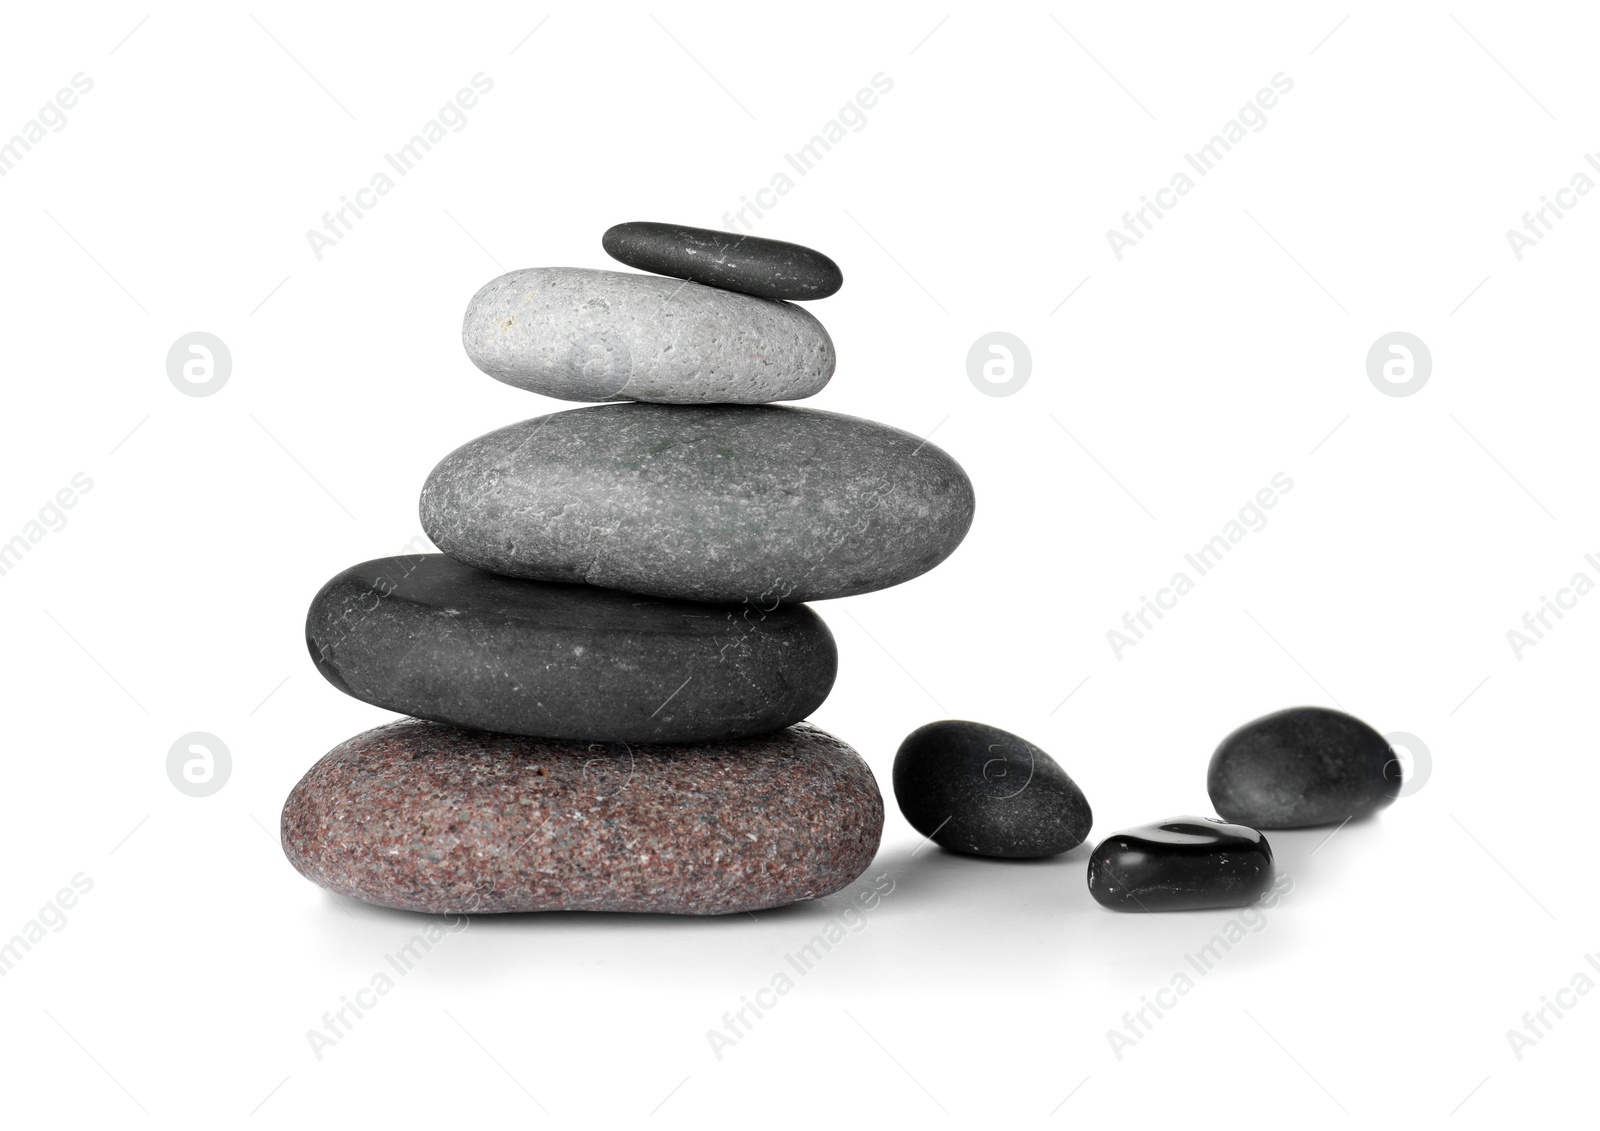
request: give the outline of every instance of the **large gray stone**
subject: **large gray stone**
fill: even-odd
[[[514,271],[492,280],[473,296],[464,318],[463,341],[469,357],[482,370],[507,384],[560,399],[589,402],[627,400],[677,404],[733,403],[756,404],[809,397],[826,385],[836,368],[834,345],[820,322],[800,306],[659,276],[552,266]]]
[[[775,730],[800,721],[824,701],[834,681],[838,657],[831,633],[816,614],[798,602],[765,612],[741,606],[667,600],[586,586],[507,578],[475,569],[442,554],[422,554],[374,560],[348,569],[327,583],[313,600],[306,622],[306,639],[317,668],[336,687],[357,698],[400,713],[487,731],[600,742],[697,742],[734,739]]]
[[[931,443],[898,429],[841,414],[791,407],[681,407],[629,404],[570,410],[521,422],[480,437],[447,456],[431,473],[421,493],[422,527],[441,549],[461,561],[493,572],[552,581],[582,582],[645,594],[705,601],[749,601],[764,609],[783,601],[840,597],[886,588],[918,576],[946,559],[967,533],[975,509],[971,482],[953,458]]]
[[[624,745],[540,740],[406,720],[372,729],[341,744],[313,766],[289,794],[280,821],[284,853],[303,876],[339,895],[390,908],[438,914],[484,914],[538,911],[601,911],[710,915],[759,910],[822,897],[846,887],[867,869],[881,843],[883,801],[870,768],[849,745],[807,724],[729,743]]]

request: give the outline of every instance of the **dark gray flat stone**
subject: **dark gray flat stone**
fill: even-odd
[[[421,495],[421,523],[436,545],[459,560],[493,572],[545,580],[577,582],[667,597],[711,601],[748,601],[767,609],[777,602],[841,597],[898,585],[936,566],[958,546],[973,519],[973,486],[958,464],[937,446],[897,429],[844,415],[803,408],[626,404],[569,410],[515,424],[474,440],[449,455],[430,474]]]
[[[790,300],[820,299],[836,293],[843,284],[842,272],[830,257],[802,245],[727,232],[658,222],[637,221],[615,225],[604,233],[601,246],[615,259],[636,269],[766,298]]]
[[[1333,824],[1367,815],[1391,803],[1401,786],[1399,763],[1385,739],[1366,723],[1339,711],[1317,707],[1300,707],[1277,712],[1244,725],[1223,740],[1211,759],[1207,779],[1208,792],[1217,813],[1226,820],[1255,828],[1278,829]]]
[[[1092,812],[1083,792],[1049,755],[1020,736],[977,722],[948,720],[928,724],[910,733],[898,750],[892,772],[893,792],[903,814],[916,830],[950,851],[988,857],[1035,858],[1060,854],[1082,843],[1092,827]]]
[[[659,599],[586,586],[519,580],[483,572],[439,554],[379,559],[350,568],[329,581],[313,600],[307,619],[306,640],[319,671],[342,692],[386,709],[454,725],[519,735],[601,742],[696,742],[734,739],[775,730],[802,720],[824,701],[835,679],[838,653],[828,627],[806,605],[786,604],[771,611]]]

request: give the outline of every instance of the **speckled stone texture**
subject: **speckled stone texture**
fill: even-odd
[[[1248,906],[1265,894],[1274,882],[1273,854],[1265,837],[1254,828],[1191,816],[1184,816],[1110,834],[1091,853],[1086,880],[1094,900],[1113,910],[1140,912],[1191,910]]]
[[[826,255],[801,245],[735,233],[656,222],[637,221],[612,226],[601,239],[605,252],[630,267],[770,299],[793,300],[819,299],[836,293],[844,281],[839,267]]]
[[[835,348],[822,324],[802,307],[659,276],[551,266],[514,271],[488,282],[470,301],[463,324],[463,341],[469,357],[480,369],[507,384],[564,400],[591,402],[627,400],[677,404],[758,404],[809,397],[825,386],[835,371]]]
[[[758,910],[826,896],[845,887],[867,869],[879,845],[883,803],[870,768],[849,746],[806,723],[739,742],[690,745],[614,746],[548,741],[462,730],[436,723],[408,720],[376,728],[342,743],[315,765],[290,793],[280,824],[285,854],[303,876],[337,894],[388,907],[436,914],[576,910],[712,915]]]
[[[892,772],[893,791],[904,817],[919,832],[950,851],[972,855],[1008,858],[1037,858],[1063,853],[1083,842],[1092,827],[1092,811],[1082,791],[1053,758],[1033,744],[1004,730],[976,722],[949,720],[928,724],[910,733],[898,750]]]
[[[773,610],[673,601],[584,586],[506,578],[474,569],[440,553],[380,559],[350,568],[328,582],[312,601],[305,628],[308,646],[320,672],[341,691],[389,710],[461,726],[517,734],[591,741],[692,742],[738,738],[779,729],[803,719],[826,699],[837,670],[837,651],[828,627],[804,604],[787,604]]]
[[[840,597],[886,588],[918,576],[942,562],[965,536],[975,509],[971,483],[955,460],[931,443],[898,429],[840,414],[793,407],[678,407],[632,404],[570,410],[518,423],[476,439],[451,453],[431,473],[421,493],[422,527],[443,551],[464,562],[494,572],[543,580],[581,582],[658,596],[705,601],[750,601],[765,609],[778,602]]]
[[[1366,723],[1339,711],[1317,707],[1300,707],[1281,711],[1246,724],[1224,739],[1211,759],[1207,779],[1208,792],[1218,814],[1227,820],[1256,828],[1279,829],[1323,825],[1361,818],[1391,803],[1401,787],[1400,765],[1387,741]]]

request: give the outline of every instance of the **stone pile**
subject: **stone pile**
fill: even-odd
[[[605,251],[646,274],[567,268],[515,270],[486,284],[468,304],[462,338],[472,362],[499,381],[552,397],[595,404],[513,424],[463,445],[437,465],[421,490],[421,524],[443,553],[379,559],[339,573],[313,599],[305,630],[313,661],[330,683],[355,698],[410,716],[349,739],[317,763],[290,793],[281,818],[285,853],[303,875],[333,892],[375,904],[434,913],[588,910],[714,914],[765,908],[823,896],[848,885],[869,866],[882,834],[883,801],[868,765],[846,744],[803,721],[830,693],[838,666],[834,639],[806,602],[863,593],[906,582],[944,561],[967,533],[975,503],[969,478],[948,454],[917,436],[847,415],[772,404],[816,394],[834,375],[835,347],[820,321],[791,301],[834,294],[843,278],[830,258],[798,245],[654,223],[625,223],[604,233]]]

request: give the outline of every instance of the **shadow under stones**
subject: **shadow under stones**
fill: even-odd
[[[1272,851],[1277,875],[1293,877],[1295,892],[1306,891],[1336,875],[1343,874],[1350,860],[1357,858],[1370,862],[1372,842],[1382,836],[1382,811],[1340,826],[1332,825],[1299,829],[1263,830]]]
[[[785,907],[709,916],[574,911],[468,915],[469,928],[447,935],[440,952],[454,957],[427,960],[444,982],[543,976],[556,969],[606,991],[673,980],[685,987],[763,985],[789,954],[839,922],[849,929],[845,961],[828,960],[826,983],[839,988],[936,980],[943,993],[965,985],[991,985],[995,956],[1037,949],[1053,956],[1048,975],[1036,971],[1032,986],[1089,975],[1127,986],[1134,995],[1168,983],[1175,973],[1231,980],[1231,972],[1291,961],[1312,924],[1297,910],[1305,897],[1371,858],[1382,815],[1344,826],[1268,832],[1278,874],[1292,877],[1295,885],[1272,906],[1148,914],[1104,909],[1087,892],[1088,844],[1050,859],[1015,860],[974,857],[907,841],[884,848],[863,875],[838,893]],[[325,894],[318,918],[316,945],[349,961],[368,961],[432,927],[448,930],[457,917],[381,908]],[[1231,932],[1237,939],[1201,976],[1189,958],[1219,953],[1213,939]]]
[[[705,930],[724,932],[767,923],[803,924],[835,918],[850,908],[861,908],[863,897],[877,894],[876,903],[866,913],[873,919],[915,912],[949,912],[1013,920],[1060,916],[1086,897],[1087,844],[1057,856],[1039,859],[996,859],[957,854],[930,844],[881,851],[863,875],[841,890],[824,897],[773,908],[713,915],[691,915],[580,910],[469,914],[472,930],[512,931],[516,930],[626,932],[653,929],[691,932]],[[343,921],[352,914],[370,922],[392,924],[397,931],[416,931],[454,921],[458,916],[389,908],[323,892],[329,923]]]

